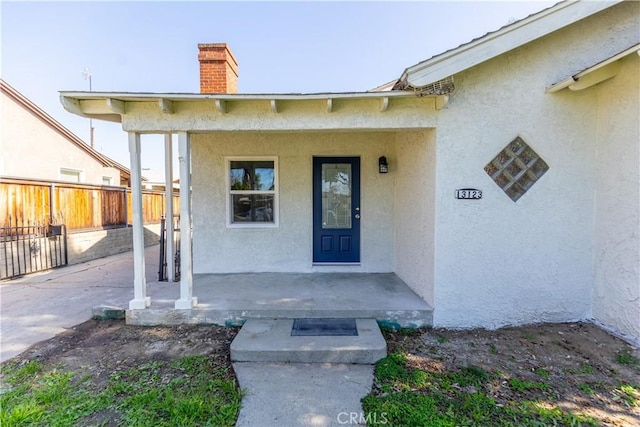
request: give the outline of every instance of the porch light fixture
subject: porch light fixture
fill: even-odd
[[[379,156],[379,173],[383,174],[388,172],[388,164],[387,160],[385,156],[381,156],[380,158]]]

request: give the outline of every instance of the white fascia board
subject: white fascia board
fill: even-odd
[[[626,0],[597,1],[587,1],[583,0],[563,2],[478,39],[410,67],[405,70],[401,79],[415,87],[421,87],[435,82],[456,74],[497,56],[521,46]]]
[[[286,101],[328,99],[360,99],[390,97],[406,97],[415,96],[414,92],[398,91],[386,92],[382,93],[376,92],[321,93],[303,94],[219,94],[167,93],[138,93],[116,92],[83,92],[61,91],[60,95],[62,99],[82,101],[114,99],[127,102],[132,101],[159,101],[163,99],[170,101],[222,100],[227,101],[244,101],[267,100]]]
[[[568,87],[570,88],[582,78],[598,70],[602,69],[635,52],[640,54],[640,43],[633,46],[601,62],[570,76],[544,89],[546,93],[555,93]]]
[[[61,103],[67,111],[82,117],[118,122],[122,122],[122,115],[126,114],[126,103],[145,102],[153,102],[159,104],[159,110],[167,113],[169,105],[173,114],[175,102],[184,102],[197,103],[214,101],[216,109],[223,114],[227,112],[226,103],[233,102],[268,101],[274,114],[278,112],[278,101],[285,101],[301,102],[311,100],[326,100],[328,110],[332,110],[333,100],[352,100],[402,98],[415,97],[415,93],[408,91],[339,93],[295,94],[188,94],[146,93],[100,92],[74,92],[60,91],[60,97]]]

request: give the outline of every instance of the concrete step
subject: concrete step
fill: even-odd
[[[307,363],[373,364],[386,356],[386,343],[375,319],[355,319],[358,336],[292,336],[292,330],[295,319],[250,319],[246,321],[231,345],[231,360],[235,362],[284,362]]]

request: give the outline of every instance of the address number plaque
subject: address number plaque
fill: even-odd
[[[463,189],[460,189],[456,190],[456,199],[481,199],[482,197],[482,191],[477,189],[467,188]]]

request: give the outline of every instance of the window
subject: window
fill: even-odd
[[[81,181],[82,175],[82,171],[74,169],[62,168],[60,168],[60,180],[63,181],[76,183],[80,183]]]
[[[228,194],[229,216],[228,225],[233,226],[278,226],[277,171],[277,157],[265,157],[251,158],[227,158],[228,180]]]
[[[103,176],[102,179],[102,185],[109,186],[113,185],[112,184],[113,178],[108,176]]]

